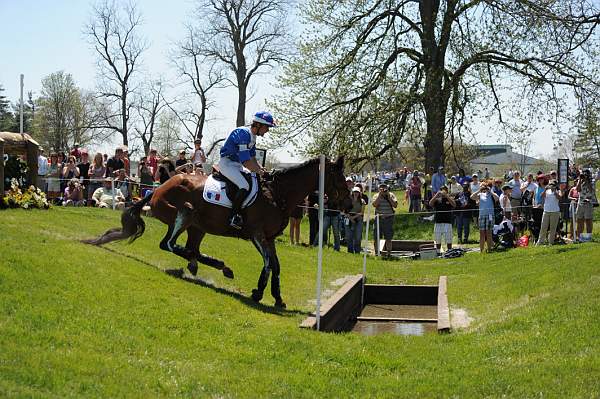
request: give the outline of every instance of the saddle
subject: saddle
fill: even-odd
[[[237,186],[221,173],[217,166],[213,166],[212,174],[207,177],[203,192],[203,199],[207,202],[226,207],[231,209],[232,205],[231,198],[235,198],[235,196],[239,190]],[[259,182],[255,174],[248,171],[242,171],[242,175],[249,184],[249,193],[243,203],[242,208],[248,207],[254,203],[258,195]]]

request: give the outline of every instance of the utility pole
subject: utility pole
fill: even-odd
[[[22,73],[20,76],[20,133],[23,134],[23,103],[24,105],[23,98],[24,76]]]

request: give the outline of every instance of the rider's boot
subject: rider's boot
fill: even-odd
[[[244,189],[239,189],[235,197],[232,201],[232,207],[231,216],[229,222],[230,226],[238,230],[242,229],[243,221],[242,217],[240,213],[242,204],[248,193],[248,190]]]

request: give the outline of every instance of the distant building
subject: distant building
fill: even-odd
[[[513,152],[511,145],[479,145],[475,147],[479,156],[471,161],[471,170],[474,171],[480,170],[484,171],[487,166],[492,176],[502,176],[506,170],[518,170],[524,173],[530,172],[544,164],[544,161],[526,155]]]

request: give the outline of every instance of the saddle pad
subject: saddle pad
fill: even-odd
[[[213,178],[212,174],[208,176],[208,177],[204,186],[203,195],[203,199],[207,202],[229,208],[232,208],[232,203],[226,193],[226,183]],[[253,204],[257,197],[258,191],[258,184],[256,175],[252,175],[252,185],[251,190],[242,204],[242,208],[246,208]]]

